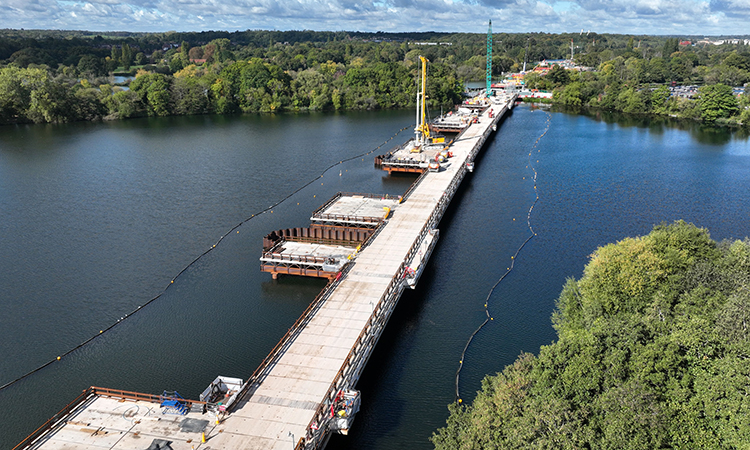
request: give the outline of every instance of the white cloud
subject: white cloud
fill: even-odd
[[[574,32],[583,29],[604,33],[650,34],[747,34],[746,24],[750,16],[750,0],[284,0],[58,0],[0,0],[0,16],[5,18],[3,26],[13,28],[64,28],[68,29],[146,31],[177,30],[181,31],[267,29],[296,29],[374,31],[423,31],[484,32],[491,17],[494,31],[521,32],[533,31],[556,32]]]

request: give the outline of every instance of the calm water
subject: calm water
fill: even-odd
[[[716,239],[749,236],[750,145],[746,138],[725,131],[605,117],[550,113],[521,106],[508,117],[483,152],[441,224],[441,241],[416,291],[406,292],[360,382],[364,404],[350,436],[334,436],[329,449],[431,448],[427,438],[447,417],[446,405],[455,399],[455,369],[468,335],[481,323],[486,292],[509,266],[511,256],[528,235],[525,216],[535,196],[528,166],[530,150],[549,122],[549,130],[530,156],[538,172],[539,202],[530,219],[538,235],[522,250],[512,274],[503,281],[489,302],[494,321],[480,333],[467,354],[460,385],[462,398],[471,400],[484,374],[498,372],[522,351],[534,352],[555,338],[549,316],[566,277],[579,277],[590,253],[599,245],[649,231],[654,224],[681,218],[708,228]],[[282,198],[336,162],[375,148],[412,120],[411,111],[338,114],[146,119],[114,123],[0,128],[0,373],[0,385],[62,354],[158,294],[181,269],[216,242],[231,227]],[[89,385],[154,393],[176,389],[193,398],[217,375],[247,377],[324,285],[320,280],[286,277],[275,281],[257,269],[262,236],[273,229],[307,225],[311,211],[338,191],[400,194],[414,178],[389,176],[374,169],[371,155],[338,166],[278,207],[249,221],[178,278],[165,295],[87,346],[0,393],[0,448],[10,448]]]

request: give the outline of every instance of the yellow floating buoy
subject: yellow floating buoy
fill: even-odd
[[[57,360],[60,360],[62,358],[59,356],[58,355]]]

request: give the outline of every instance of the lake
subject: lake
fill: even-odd
[[[338,191],[402,194],[415,177],[390,175],[373,168],[373,156],[408,138],[410,129],[376,149],[413,121],[412,111],[151,118],[114,122],[0,127],[0,277],[1,385],[59,356],[123,318],[119,324],[87,345],[1,392],[0,448],[10,448],[90,385],[152,393],[175,390],[192,399],[218,374],[247,378],[319,291],[325,281],[283,276],[276,280],[258,270],[262,236],[275,229],[308,225],[310,213]],[[329,449],[431,448],[428,438],[448,417],[447,404],[455,400],[455,376],[464,343],[484,318],[484,302],[490,288],[510,266],[511,257],[530,234],[526,219],[537,192],[540,197],[529,218],[536,235],[520,252],[512,273],[501,282],[488,303],[494,320],[478,334],[467,353],[459,387],[462,398],[471,401],[484,376],[501,370],[522,352],[534,352],[556,338],[549,318],[566,277],[578,277],[595,247],[649,231],[655,223],[683,219],[709,229],[714,239],[743,238],[749,234],[750,145],[746,136],[729,130],[605,114],[572,114],[521,106],[508,116],[485,147],[439,226],[441,238],[416,291],[406,291],[359,383],[364,405],[349,436],[333,436]],[[244,223],[174,280],[175,276],[239,223]],[[309,185],[265,214],[254,216],[312,180]],[[168,286],[162,297],[137,310]],[[530,162],[539,174],[535,190]]]

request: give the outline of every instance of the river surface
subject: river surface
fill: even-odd
[[[412,176],[390,176],[373,168],[373,153],[327,169],[332,164],[373,150],[412,122],[412,111],[142,119],[117,122],[0,127],[0,386],[54,359],[54,363],[0,392],[0,448],[10,448],[90,385],[152,393],[175,390],[192,399],[218,374],[247,378],[324,285],[322,280],[283,276],[276,280],[258,270],[262,236],[275,229],[308,225],[310,213],[338,191],[402,194],[413,180]],[[440,241],[416,291],[406,291],[359,383],[364,405],[349,436],[333,436],[329,449],[430,449],[429,436],[448,416],[446,405],[455,400],[455,372],[467,338],[483,320],[485,298],[530,232],[526,218],[538,192],[539,200],[529,218],[536,236],[521,250],[513,269],[488,301],[493,321],[479,333],[468,350],[459,388],[462,399],[472,400],[484,376],[501,370],[522,352],[534,352],[556,338],[549,318],[566,277],[578,277],[595,247],[649,231],[654,224],[682,219],[709,229],[715,240],[750,236],[750,142],[732,131],[605,115],[577,115],[519,106],[508,116],[483,151],[440,224]],[[60,359],[55,358],[123,318],[122,322],[82,348]],[[171,283],[184,267],[214,245],[223,234],[247,219],[244,223]],[[308,186],[265,214],[252,217],[312,180]],[[129,317],[125,317],[168,287],[162,296]],[[376,154],[409,137],[406,130]],[[535,191],[530,164],[539,172]]]

